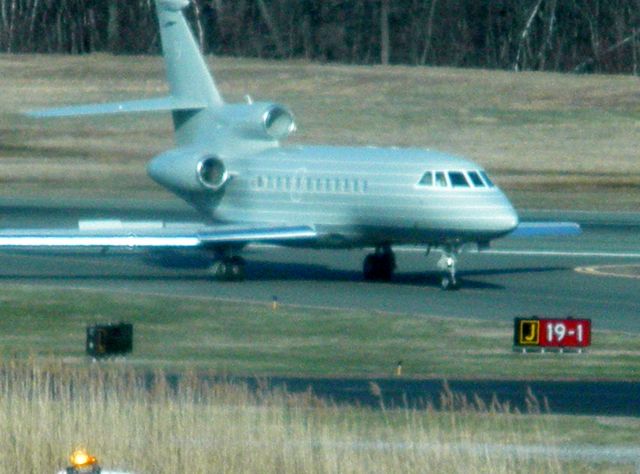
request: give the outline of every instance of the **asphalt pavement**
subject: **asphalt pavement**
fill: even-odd
[[[244,255],[247,261],[246,282],[215,282],[206,270],[207,260],[197,254],[150,254],[137,251],[28,252],[8,251],[0,253],[0,280],[40,284],[99,288],[134,292],[188,295],[246,301],[271,301],[275,295],[281,303],[310,306],[358,308],[425,315],[510,321],[515,317],[535,315],[545,317],[571,316],[592,319],[594,328],[640,332],[640,281],[627,266],[640,265],[640,220],[636,214],[565,213],[554,211],[522,212],[524,219],[542,218],[556,220],[582,219],[583,234],[577,237],[522,239],[505,239],[495,242],[489,251],[479,253],[472,251],[461,255],[458,266],[462,287],[460,291],[446,292],[439,289],[439,276],[436,270],[437,251],[425,256],[424,248],[397,248],[398,269],[392,282],[384,283],[363,282],[361,269],[366,250],[344,251],[293,249],[259,246],[248,248]],[[197,219],[196,214],[177,201],[155,203],[115,201],[76,202],[31,200],[0,201],[0,227],[51,227],[74,226],[80,218],[160,219],[181,222]],[[606,275],[591,270],[607,268]],[[616,266],[626,266],[617,273]]]

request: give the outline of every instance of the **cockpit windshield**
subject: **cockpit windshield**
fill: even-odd
[[[436,172],[435,175],[435,185],[438,187],[447,187],[448,185],[445,174],[444,172]]]
[[[485,185],[480,176],[478,172],[474,171],[467,172],[472,182],[474,187],[485,187]]]
[[[486,172],[482,171],[480,173],[487,186],[491,187],[495,187],[494,183],[491,180],[488,176]]]
[[[450,171],[448,174],[452,187],[456,188],[459,187],[470,187],[469,183],[463,172],[458,172]]]
[[[440,171],[436,170],[430,170],[424,172],[417,184],[418,187],[456,188],[493,188],[495,186],[484,171],[478,170],[465,171],[459,170]]]
[[[423,174],[418,184],[422,186],[432,186],[433,184],[433,172],[429,171],[428,171]]]

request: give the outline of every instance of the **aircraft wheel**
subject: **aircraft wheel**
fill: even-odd
[[[450,275],[444,275],[441,280],[441,288],[446,291],[450,291],[459,289],[459,283],[455,278]]]
[[[245,264],[244,260],[240,257],[232,257],[227,264],[226,275],[228,281],[240,281],[244,280],[245,272],[244,273]]]
[[[392,254],[383,254],[379,256],[380,263],[379,261],[379,268],[380,280],[385,281],[390,281],[392,277],[395,264],[395,260]]]
[[[227,270],[228,264],[223,260],[219,260],[214,263],[211,268],[211,272],[214,278],[219,281],[226,281]]]
[[[230,258],[226,258],[215,262],[212,267],[212,273],[215,279],[219,281],[239,281],[243,280],[245,275],[244,268],[245,264],[243,259],[240,257],[234,257]]]
[[[376,255],[372,254],[368,254],[365,259],[363,266],[363,273],[364,279],[368,281],[372,281],[377,279]]]
[[[370,281],[389,281],[392,276],[394,264],[394,261],[392,256],[381,254],[370,254],[365,257],[363,268],[363,275],[365,280]]]

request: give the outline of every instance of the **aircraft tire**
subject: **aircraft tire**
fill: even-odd
[[[220,260],[213,263],[211,268],[211,272],[214,278],[219,281],[225,281],[227,272],[227,264],[224,260]]]
[[[387,281],[391,280],[394,262],[392,256],[375,254],[370,254],[366,256],[363,265],[363,275],[365,280],[370,281]]]
[[[376,280],[376,275],[375,254],[370,254],[365,257],[363,265],[363,276],[366,281],[372,281]]]
[[[379,256],[380,263],[379,261],[380,280],[385,281],[390,281],[392,278],[395,265],[395,257],[391,254],[383,254]]]
[[[233,257],[227,258],[215,262],[212,267],[212,273],[214,278],[219,281],[240,281],[244,279],[245,274],[244,269],[245,265],[244,260],[240,257]]]
[[[460,286],[458,281],[457,281],[450,275],[444,275],[441,280],[441,286],[442,290],[447,291],[451,291],[459,289]]]
[[[245,264],[244,260],[240,257],[232,257],[227,264],[227,281],[240,281],[244,280],[245,274],[244,270],[245,268]]]

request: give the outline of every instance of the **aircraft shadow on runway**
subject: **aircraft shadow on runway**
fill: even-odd
[[[49,266],[40,270],[36,266],[22,267],[15,271],[16,266],[6,266],[0,272],[0,279],[28,281],[33,279],[59,281],[85,280],[124,281],[193,281],[212,280],[211,275],[206,270],[210,262],[201,258],[193,257],[170,258],[162,261],[143,259],[143,264],[131,265],[131,258],[122,258],[123,266],[100,266],[100,257],[76,258],[72,264],[64,263],[64,258],[60,255],[60,264],[54,268]],[[331,268],[322,264],[280,262],[248,261],[246,271],[246,283],[255,282],[292,281],[323,282],[364,282],[360,269],[349,270]],[[482,277],[539,273],[543,274],[567,271],[567,267],[554,266],[552,267],[524,267],[460,270],[458,274],[462,287],[472,289],[504,290],[505,286],[493,282],[483,281]],[[441,274],[435,271],[415,272],[406,272],[398,271],[391,282],[379,283],[372,282],[371,285],[382,284],[428,287],[439,287]],[[115,258],[107,258],[111,263]]]
[[[341,270],[322,265],[303,263],[255,262],[248,262],[247,269],[247,280],[299,280],[359,282],[363,281],[362,271],[358,270]],[[459,270],[458,276],[463,288],[500,290],[506,288],[502,285],[480,280],[483,276],[542,273],[551,273],[569,270],[567,267],[555,266],[553,267],[525,267],[479,270]],[[400,269],[394,276],[391,282],[385,284],[393,284],[411,286],[427,286],[440,287],[441,273],[436,271],[412,272],[404,272]]]

